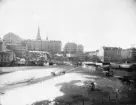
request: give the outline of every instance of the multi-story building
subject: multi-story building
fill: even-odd
[[[84,48],[83,45],[79,44],[81,45],[77,45],[77,53],[83,53],[84,52]]]
[[[5,64],[7,64],[11,62],[15,59],[15,53],[12,51],[7,49],[6,46],[5,42],[1,39],[0,42],[0,66],[5,66]]]
[[[131,54],[132,62],[136,62],[136,48],[130,48]]]
[[[7,63],[13,61],[15,58],[15,53],[12,51],[8,50],[6,51],[0,51],[0,65],[3,63]]]
[[[103,47],[98,50],[89,52],[88,55],[90,58],[97,57],[98,57],[100,61],[105,62],[127,62],[125,61],[131,62],[135,62],[136,60],[136,48],[122,49],[123,48],[113,47]]]
[[[62,45],[61,41],[55,41],[49,40],[51,41],[47,40],[25,40],[28,50],[35,51],[46,51],[52,53],[57,53],[61,52],[61,45]]]
[[[60,53],[61,51],[61,41],[57,41],[53,40],[55,41],[50,41],[48,42],[48,46],[49,52],[54,53]]]
[[[103,48],[99,49],[97,55],[101,61],[106,62],[120,62],[121,58],[121,53],[122,49],[117,47],[101,47]]]
[[[76,53],[77,51],[77,44],[75,43],[71,43],[69,42],[65,44],[64,48],[64,52],[67,53]]]
[[[40,30],[38,26],[38,34],[37,32],[36,40],[32,40],[28,39],[30,40],[25,40],[25,42],[27,46],[28,50],[35,51],[46,51],[52,53],[57,53],[61,52],[61,45],[62,45],[61,41],[50,40],[49,41],[47,37],[46,40],[42,40],[40,36]]]
[[[131,49],[122,49],[121,52],[121,57],[123,62],[128,61],[130,61],[132,57],[132,55],[131,51],[132,53]]]
[[[136,48],[131,48],[127,49],[122,49],[121,53],[122,61],[136,62]]]

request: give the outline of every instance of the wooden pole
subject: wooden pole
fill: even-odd
[[[84,98],[83,100],[83,105],[84,105]]]
[[[102,105],[103,103],[103,95],[102,97]]]

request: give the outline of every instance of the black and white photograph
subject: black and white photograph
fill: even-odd
[[[0,0],[0,105],[136,105],[136,32],[136,0]]]

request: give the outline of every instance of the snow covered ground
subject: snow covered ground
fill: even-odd
[[[108,90],[104,87],[108,87],[110,91],[113,88],[118,88],[122,87],[122,85],[119,81],[113,80],[111,80],[107,78],[103,78],[95,75],[85,74],[77,72],[72,72],[70,73],[66,73],[65,75],[57,76],[54,77],[44,81],[33,84],[26,86],[15,88],[16,89],[6,91],[6,93],[0,96],[0,100],[2,105],[30,105],[35,102],[45,100],[53,100],[57,98],[58,97],[62,97],[67,95],[78,94],[85,94],[86,92],[83,87],[87,81],[94,81],[96,85],[98,85],[102,87],[100,88],[105,88],[104,92]],[[61,70],[58,68],[52,68],[45,70],[46,69],[36,70],[20,71],[11,73],[4,75],[0,76],[1,84],[4,84],[6,81],[11,82],[17,81],[33,77],[37,78],[50,75],[50,72]],[[81,69],[82,72],[85,69],[78,68],[76,69]],[[4,80],[1,80],[2,79]]]
[[[68,73],[68,74],[61,76],[56,77],[47,81],[45,81],[35,84],[28,86],[18,88],[14,90],[7,91],[6,94],[2,95],[1,97],[1,101],[2,105],[21,105],[32,104],[34,102],[47,99],[52,100],[59,96],[62,96],[63,94],[64,93],[60,91],[61,86],[54,86],[59,83],[68,82],[74,80],[84,80],[84,78],[82,76],[75,73]],[[80,84],[76,84],[78,85],[82,85],[81,82]],[[39,77],[39,74],[38,75]]]
[[[29,70],[30,69],[32,68],[28,68],[28,70],[21,70],[10,73],[4,75],[0,75],[0,87],[3,86],[3,85],[8,83],[9,84],[15,82],[24,80],[34,78],[36,79],[37,78],[43,77],[51,75],[51,72],[59,71],[62,69],[60,68],[43,68],[39,69],[39,68],[33,70]]]

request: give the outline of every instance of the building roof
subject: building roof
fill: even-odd
[[[105,47],[104,45],[103,49],[112,49],[110,50],[115,49],[123,49],[119,47]]]
[[[38,32],[36,38],[36,40],[41,40],[40,32],[39,25],[38,28]]]

